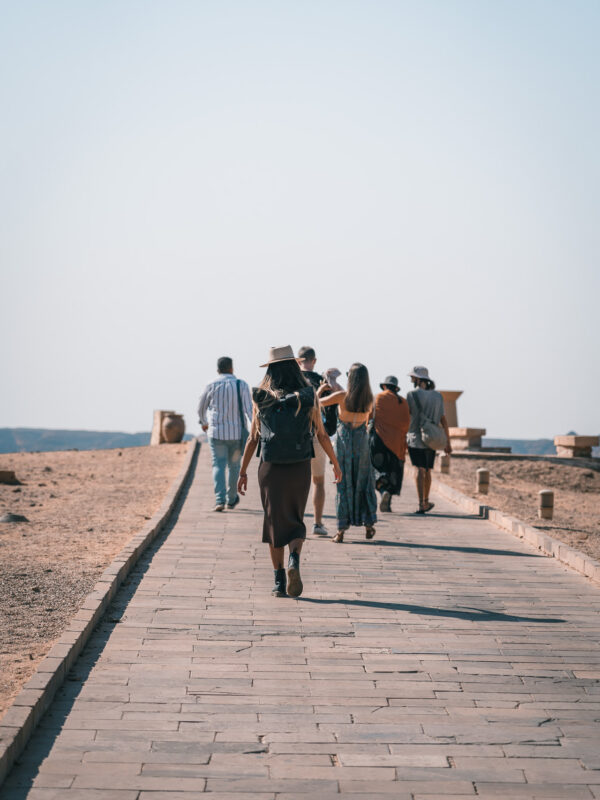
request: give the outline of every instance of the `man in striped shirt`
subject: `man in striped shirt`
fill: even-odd
[[[237,379],[233,373],[233,363],[230,357],[220,357],[217,362],[218,378],[207,386],[200,399],[198,411],[200,424],[207,433],[212,456],[216,504],[214,510],[220,512],[224,510],[226,503],[228,509],[233,509],[239,502],[237,487],[241,458],[252,417],[252,406],[249,385],[244,381]]]

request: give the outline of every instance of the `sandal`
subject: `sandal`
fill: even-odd
[[[333,537],[333,541],[337,543],[343,543],[344,537],[344,531],[338,531],[338,533]]]
[[[428,500],[427,505],[424,509],[424,513],[431,511],[434,508],[435,504],[431,502],[429,502]]]
[[[375,535],[376,531],[374,527],[370,526],[366,526],[365,535],[366,539],[372,539]]]

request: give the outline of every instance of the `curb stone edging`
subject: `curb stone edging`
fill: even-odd
[[[163,529],[179,499],[183,488],[189,476],[200,446],[198,439],[192,439],[188,447],[188,452],[179,474],[169,489],[159,509],[139,532],[133,536],[101,575],[92,590],[85,598],[79,610],[72,618],[68,626],[38,666],[36,671],[23,687],[0,722],[0,787],[24,748],[38,723],[53,701],[54,697],[122,583],[146,549]]]
[[[434,486],[435,492],[467,511],[487,519],[501,529],[505,530],[522,539],[546,555],[556,559],[570,568],[595,582],[600,584],[600,562],[573,548],[548,534],[526,523],[499,510],[486,505],[482,505],[476,500],[449,486],[436,479]]]

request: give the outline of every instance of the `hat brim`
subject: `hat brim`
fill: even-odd
[[[392,387],[392,388],[397,390],[398,392],[400,389],[399,385],[391,384],[379,383],[381,389],[384,390],[388,387]]]
[[[285,358],[275,359],[267,362],[267,363],[258,366],[261,368],[265,368],[274,363],[278,363],[286,361],[296,361],[298,360],[294,357],[287,357]]]
[[[415,378],[419,380],[427,380],[431,381],[432,379],[430,376],[426,377],[418,375],[413,372],[409,373],[408,372],[408,377]]]

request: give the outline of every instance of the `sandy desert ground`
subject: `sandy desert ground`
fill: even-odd
[[[0,716],[73,616],[101,573],[126,543],[158,509],[166,492],[183,465],[187,444],[96,451],[4,454],[0,456],[0,470],[13,470],[23,485],[0,485],[0,517],[8,512],[25,516],[29,522],[0,524]]]
[[[468,495],[481,499],[483,503],[499,509],[528,523],[600,561],[600,472],[584,467],[572,466],[543,461],[502,461],[484,457],[478,458],[468,457],[451,459],[451,473],[447,475],[436,474],[437,478]],[[555,503],[553,520],[540,520],[537,515],[538,492],[543,489],[553,489]],[[490,491],[485,499],[475,493],[476,470],[481,467],[490,470]]]

